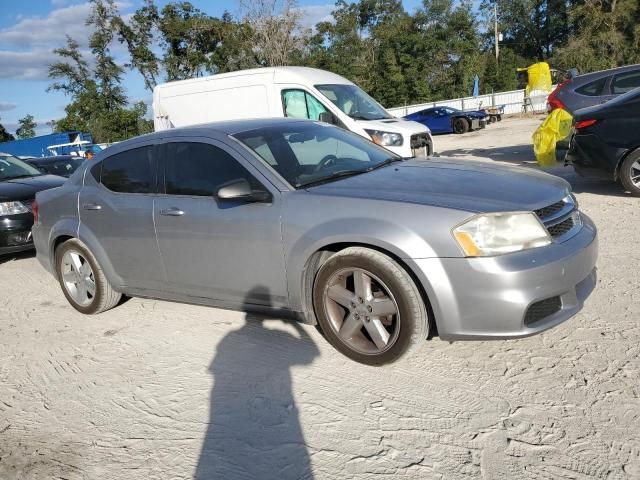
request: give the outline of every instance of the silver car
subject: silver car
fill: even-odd
[[[359,362],[376,365],[392,362],[436,333],[444,340],[501,339],[529,336],[559,324],[579,311],[594,287],[597,250],[596,227],[581,211],[563,179],[531,170],[438,158],[405,160],[359,136],[330,125],[305,120],[265,119],[227,122],[166,131],[129,140],[114,146],[80,167],[63,187],[38,193],[33,235],[40,263],[57,278],[69,303],[82,313],[95,314],[116,306],[122,295],[147,297],[290,316],[319,327],[328,341],[342,353]]]

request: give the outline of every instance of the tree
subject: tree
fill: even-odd
[[[4,142],[11,141],[15,140],[15,137],[9,133],[7,131],[4,126],[0,123],[0,142]]]
[[[38,124],[34,121],[34,117],[29,114],[19,120],[19,125],[20,125],[16,131],[16,136],[20,139],[25,139],[34,137],[36,134],[35,130]]]
[[[53,50],[62,60],[51,65],[49,69],[49,77],[54,80],[49,89],[63,92],[71,97],[71,103],[65,108],[66,116],[55,123],[56,131],[78,130],[91,132],[96,142],[117,141],[151,131],[151,122],[144,119],[148,108],[141,102],[128,109],[125,91],[121,84],[124,69],[116,63],[110,51],[116,30],[114,20],[120,16],[113,0],[92,0],[92,11],[86,22],[95,29],[88,42],[93,58],[92,67],[84,58],[76,41],[67,36],[67,46]]]
[[[296,6],[296,0],[240,0],[241,8],[244,12],[244,20],[250,27],[252,31],[252,41],[261,65],[268,66],[278,66],[289,65],[296,52],[301,50],[305,42],[306,33],[301,26],[302,12]]]
[[[558,50],[554,57],[555,63],[561,68],[567,69],[577,67],[580,72],[587,72],[640,62],[640,3],[636,0],[582,0],[575,1],[569,12],[572,34],[566,46]]]

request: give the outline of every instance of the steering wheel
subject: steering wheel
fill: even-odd
[[[316,166],[314,169],[314,173],[316,173],[323,169],[323,168],[332,164],[334,164],[339,160],[336,156],[332,154],[329,154],[322,158],[322,159]]]

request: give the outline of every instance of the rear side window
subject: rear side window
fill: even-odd
[[[231,155],[219,148],[209,144],[190,142],[168,143],[165,171],[165,183],[166,193],[170,195],[204,196],[209,197],[213,196],[221,186],[234,180],[243,179],[247,180],[254,190],[266,190],[263,186],[235,159]]]
[[[636,88],[640,87],[640,70],[637,71],[629,72],[617,75],[614,77],[611,89],[613,94],[622,94],[632,90]]]
[[[576,93],[587,96],[597,96],[601,95],[606,82],[609,77],[605,77],[586,84],[576,89]]]
[[[134,149],[110,156],[102,162],[101,183],[108,189],[115,192],[126,193],[153,193],[155,189],[153,155],[153,146],[147,146]]]

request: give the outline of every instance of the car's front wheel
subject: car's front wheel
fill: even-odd
[[[635,196],[640,196],[640,149],[630,154],[623,162],[620,168],[619,174],[621,182],[628,191]]]
[[[428,334],[429,322],[427,310],[419,290],[409,274],[391,258],[377,251],[361,247],[350,247],[331,256],[318,270],[313,287],[313,303],[319,326],[327,340],[338,350],[353,360],[370,365],[380,365],[394,362],[417,345],[424,342]]]
[[[115,291],[105,276],[93,255],[83,243],[76,239],[72,239],[62,243],[55,251],[56,270],[61,287],[66,298],[75,309],[85,314],[94,314],[103,312],[117,305],[121,298],[121,294]]]
[[[469,131],[470,125],[467,119],[463,118],[455,118],[453,123],[454,131],[457,134],[463,134]]]

